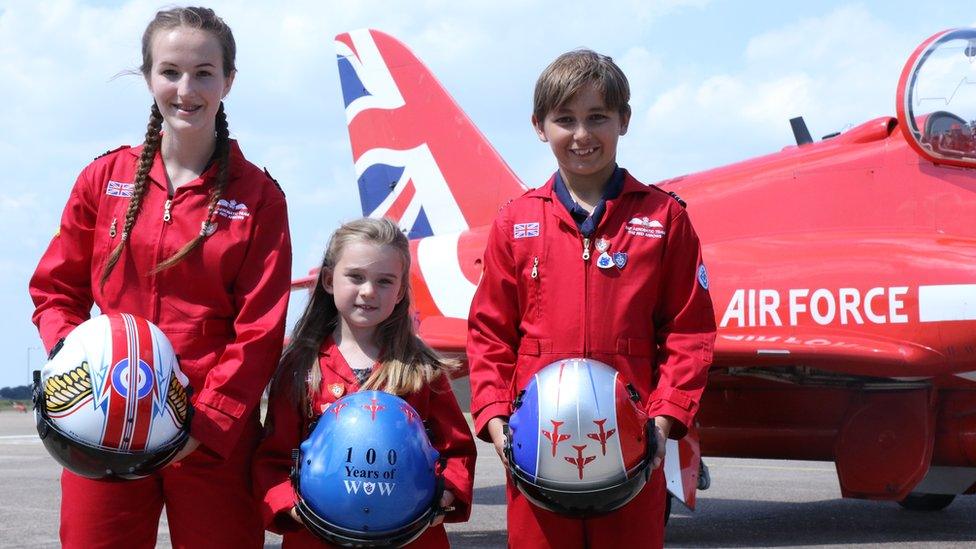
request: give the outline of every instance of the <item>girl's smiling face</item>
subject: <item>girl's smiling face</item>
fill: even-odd
[[[373,330],[391,315],[394,308],[403,297],[403,261],[398,251],[391,246],[352,240],[345,245],[333,270],[323,277],[323,288],[333,296],[337,310],[347,328],[354,331]]]
[[[152,38],[152,66],[146,78],[148,86],[169,130],[177,134],[208,132],[212,136],[215,126],[215,118],[221,101],[230,90],[234,79],[234,72],[225,77],[221,46],[216,36],[204,30],[181,26],[176,28],[158,30]]]

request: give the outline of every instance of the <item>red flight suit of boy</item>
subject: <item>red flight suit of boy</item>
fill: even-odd
[[[510,417],[514,397],[538,370],[558,359],[586,356],[610,364],[637,390],[649,416],[666,415],[675,419],[670,436],[680,439],[696,413],[712,355],[715,333],[714,317],[698,239],[682,205],[657,187],[643,185],[625,172],[621,194],[606,201],[604,216],[588,240],[554,192],[555,176],[544,186],[531,190],[502,209],[491,230],[484,258],[484,274],[471,306],[468,348],[473,414],[477,436],[489,441],[486,426],[491,417]],[[653,547],[662,545],[665,493],[663,471],[657,469],[641,493],[625,507],[603,517],[582,520],[567,518],[534,506],[508,483],[509,544],[513,547]],[[600,246],[615,260],[610,268],[597,267]]]
[[[284,535],[283,548],[318,548],[331,546],[294,521],[288,514],[296,503],[296,495],[288,475],[293,465],[292,451],[308,436],[308,428],[312,420],[303,413],[289,394],[274,394],[269,403],[268,434],[259,447],[254,464],[255,489],[264,501],[261,509],[265,525],[270,530]],[[468,520],[471,511],[476,450],[468,425],[459,407],[446,375],[441,375],[429,385],[416,392],[402,396],[418,413],[429,429],[432,444],[446,464],[442,472],[446,488],[455,495],[454,510],[446,515],[445,522],[462,522]],[[342,396],[359,390],[359,382],[330,336],[320,349],[319,360],[322,380],[313,402],[313,408],[319,413]],[[412,549],[437,549],[450,547],[443,524],[428,529],[417,539],[405,547]]]
[[[290,282],[291,250],[284,195],[271,178],[244,158],[235,140],[231,142],[229,181],[216,211],[214,232],[177,265],[152,275],[150,271],[200,233],[217,170],[213,164],[196,180],[181,186],[169,197],[162,158],[157,152],[136,223],[121,257],[102,288],[99,282],[105,260],[120,239],[141,147],[124,147],[98,158],[81,172],[65,208],[59,229],[40,261],[29,286],[36,308],[33,319],[48,350],[89,316],[93,303],[104,313],[124,312],[141,316],[156,324],[171,341],[192,388],[191,435],[201,442],[200,450],[144,479],[124,482],[93,481],[62,472],[62,542],[67,546],[154,547],[159,513],[165,499],[174,546],[218,547],[223,539],[232,547],[264,545],[260,519],[250,488],[250,460],[260,434],[257,405],[280,357]]]

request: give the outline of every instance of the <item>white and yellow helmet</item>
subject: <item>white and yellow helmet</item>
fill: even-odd
[[[128,314],[107,314],[90,319],[74,329],[40,372],[35,372],[34,405],[38,432],[50,454],[66,468],[79,475],[90,478],[137,478],[148,475],[166,465],[184,445],[189,435],[189,422],[192,412],[188,396],[188,380],[180,369],[172,345],[160,329],[143,318]]]

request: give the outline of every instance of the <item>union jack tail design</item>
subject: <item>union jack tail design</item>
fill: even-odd
[[[491,224],[500,206],[525,191],[524,187],[485,138],[424,65],[399,41],[379,31],[364,29],[338,35],[335,40],[338,66],[363,214],[372,217],[388,217],[398,222],[411,239],[458,232]]]

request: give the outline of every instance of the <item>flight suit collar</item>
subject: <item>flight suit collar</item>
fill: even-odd
[[[167,178],[160,151],[157,151],[149,175],[151,182],[165,191],[168,191]],[[230,164],[229,178],[233,179],[240,176],[243,165],[243,155],[237,140],[231,139],[229,156]],[[191,188],[195,186],[208,185],[214,181],[217,175],[217,162],[212,162],[206,169],[199,178],[181,187]],[[144,145],[128,148],[129,153],[136,158],[140,158]]]

